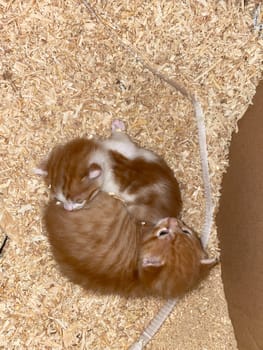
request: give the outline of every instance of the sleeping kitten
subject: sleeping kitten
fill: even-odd
[[[208,275],[210,269],[219,262],[215,259],[208,259],[205,251],[202,246],[200,239],[195,232],[187,227],[184,223],[177,219],[168,217],[160,220],[154,227],[143,234],[142,237],[138,266],[140,283],[153,294],[168,298],[174,298],[192,289],[204,278]]]
[[[114,293],[127,296],[139,296],[152,295],[170,298],[180,295],[195,287],[208,273],[211,268],[217,263],[215,259],[206,259],[206,255],[196,234],[189,229],[180,221],[174,218],[166,218],[161,220],[155,225],[148,224],[142,225],[131,216],[121,201],[103,192],[99,192],[82,210],[72,211],[65,211],[62,205],[57,205],[55,200],[51,201],[46,208],[44,216],[44,222],[53,254],[63,274],[73,282],[83,286],[84,288],[105,294]]]
[[[112,193],[125,201],[129,211],[140,221],[156,222],[165,216],[178,217],[182,204],[178,183],[172,171],[161,157],[152,152],[138,146],[123,132],[116,131],[124,128],[124,123],[115,120],[112,127],[113,131],[111,138],[105,140],[77,138],[63,145],[59,145],[52,150],[47,160],[42,162],[36,172],[45,176],[46,182],[55,198],[63,203],[65,210],[81,209],[87,201],[93,198],[99,190]]]

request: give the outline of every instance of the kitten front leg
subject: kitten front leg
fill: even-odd
[[[116,119],[117,120],[113,120],[111,127],[112,127],[112,133],[110,138],[103,141],[103,144],[106,149],[113,151],[115,151],[121,154],[125,157],[132,159],[138,156],[138,149],[139,149],[126,133],[126,128],[124,122]]]
[[[131,139],[125,131],[126,131],[125,125],[123,121],[115,119],[112,123],[112,133],[111,137],[103,142],[104,147],[109,150],[118,152],[125,157],[129,159],[134,159],[138,157],[141,157],[148,161],[158,161],[158,157],[152,152],[148,150],[144,149],[140,147],[134,142]]]
[[[114,120],[113,120],[111,125],[112,133],[110,140],[112,140],[116,141],[122,145],[129,145],[129,147],[134,147],[135,145],[135,144],[130,138],[126,132],[126,128],[125,124],[122,120],[116,119]]]
[[[116,119],[117,120],[113,120],[111,127],[113,133],[116,132],[125,132],[126,128],[124,122],[120,120]]]

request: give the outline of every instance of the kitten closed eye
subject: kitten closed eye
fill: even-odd
[[[161,230],[157,233],[157,237],[162,238],[163,236],[167,236],[169,234],[169,230],[167,229],[163,229]]]
[[[192,231],[189,229],[184,227],[183,229],[182,227],[182,232],[188,235],[192,235]]]
[[[77,202],[75,203],[80,204],[84,202],[86,200],[80,199],[75,199],[74,202]]]

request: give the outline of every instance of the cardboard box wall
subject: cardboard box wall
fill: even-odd
[[[230,166],[223,179],[222,192],[219,212],[217,216],[218,233],[220,241],[222,265],[222,275],[225,293],[227,298],[230,317],[232,321],[239,350],[256,350],[263,349],[263,160],[263,82],[261,82],[257,89],[252,105],[247,111],[245,115],[239,122],[239,132],[233,136],[230,149]]]

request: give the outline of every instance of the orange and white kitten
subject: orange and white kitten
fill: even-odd
[[[182,294],[194,288],[209,272],[212,267],[218,262],[214,259],[207,259],[207,255],[203,248],[197,235],[176,218],[164,218],[154,225],[148,224],[142,225],[135,220],[121,201],[103,192],[98,192],[81,210],[65,211],[62,205],[57,205],[56,200],[51,200],[45,209],[44,218],[44,223],[53,254],[63,274],[71,281],[91,290],[104,294],[117,294],[136,297],[150,295],[172,298]]]
[[[105,140],[96,139],[76,138],[65,144],[54,147],[46,160],[42,162],[36,172],[45,176],[47,185],[51,187],[51,192],[56,199],[61,202],[66,210],[80,209],[101,190],[106,192],[113,193],[125,202],[130,212],[140,221],[156,222],[165,216],[178,217],[182,204],[179,186],[173,172],[161,157],[150,151],[140,147],[131,140],[128,135],[117,130],[124,129],[124,123],[115,120],[112,125],[112,136]]]

